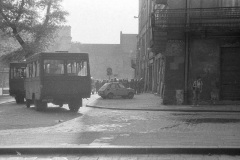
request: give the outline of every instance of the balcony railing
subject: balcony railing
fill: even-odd
[[[239,29],[240,25],[240,7],[227,7],[223,8],[204,8],[176,9],[156,9],[153,14],[152,17],[152,23],[153,27],[155,27],[159,29],[167,29],[165,30],[177,28],[178,29],[188,29],[192,30],[204,28],[235,28]]]

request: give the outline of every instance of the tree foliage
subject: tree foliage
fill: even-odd
[[[52,42],[54,33],[58,27],[60,25],[66,21],[67,12],[63,10],[61,4],[62,0],[0,0],[0,29],[6,34],[10,36],[14,37],[21,46],[21,48],[3,56],[2,57],[3,61],[19,60],[23,59],[37,52],[45,51],[51,42]]]

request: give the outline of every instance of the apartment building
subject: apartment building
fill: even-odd
[[[139,0],[139,31],[137,45],[136,60],[134,61],[136,78],[144,78],[146,91],[158,94],[165,104],[191,104],[192,100],[192,83],[197,76],[201,76],[203,81],[203,91],[201,95],[202,103],[211,103],[211,99],[214,97],[218,103],[228,103],[240,101],[240,9],[240,0]]]

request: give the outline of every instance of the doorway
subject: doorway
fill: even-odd
[[[238,47],[236,48],[221,48],[221,66],[220,70],[221,76],[221,83],[220,90],[221,88],[220,96],[221,100],[226,100],[239,101],[240,99],[240,48]]]

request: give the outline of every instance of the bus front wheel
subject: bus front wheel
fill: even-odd
[[[17,104],[25,103],[24,102],[24,96],[21,95],[17,95],[15,98]]]
[[[26,99],[26,107],[29,108],[30,108],[31,104],[31,100],[30,99]]]
[[[68,104],[70,111],[74,112],[78,112],[79,109],[82,105],[82,98],[78,100],[71,100]]]

